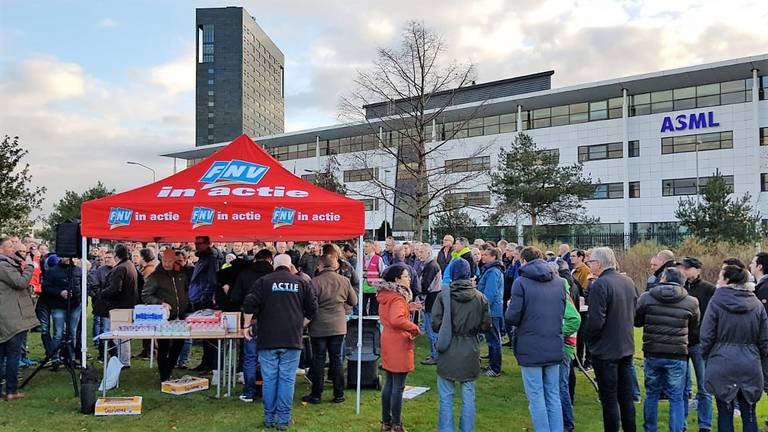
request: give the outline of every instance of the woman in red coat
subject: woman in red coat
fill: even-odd
[[[420,328],[410,320],[410,315],[412,311],[420,309],[420,304],[410,303],[412,299],[412,294],[410,290],[410,275],[407,266],[395,264],[389,267],[384,271],[383,280],[377,282],[377,299],[379,303],[379,316],[383,329],[381,340],[382,367],[386,373],[386,379],[382,394],[382,431],[405,432],[401,421],[402,397],[407,374],[414,370],[414,338],[420,334]]]

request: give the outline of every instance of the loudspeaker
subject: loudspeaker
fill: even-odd
[[[79,220],[69,220],[56,226],[56,252],[59,257],[66,258],[77,258],[81,257],[82,252],[80,224]]]

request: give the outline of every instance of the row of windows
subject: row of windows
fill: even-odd
[[[697,182],[696,178],[682,178],[678,179],[668,179],[662,180],[662,196],[672,196],[693,195],[697,194],[696,182]],[[703,188],[709,181],[712,177],[700,177],[698,181],[699,183],[699,189]],[[733,175],[728,176],[723,176],[727,184],[733,189]]]
[[[608,159],[618,159],[623,158],[623,142],[615,142],[613,143],[579,146],[578,149],[578,161],[581,162],[601,160]],[[633,140],[628,142],[629,152],[629,157],[639,157],[640,153],[639,140]]]
[[[517,130],[517,117],[515,113],[483,117],[466,121],[448,122],[436,124],[436,139],[442,141],[446,140],[514,132]],[[432,141],[432,125],[425,127],[425,140]]]
[[[617,97],[602,101],[578,103],[560,106],[544,108],[523,112],[523,119],[524,128],[531,129],[582,123],[600,120],[622,118],[622,97]]]
[[[478,157],[455,159],[445,161],[445,173],[455,173],[479,171],[485,171],[490,170],[490,156],[478,156]]]
[[[447,204],[452,207],[490,206],[491,202],[491,195],[489,191],[480,191],[478,192],[472,192],[450,193],[445,195],[444,199]]]
[[[623,183],[617,183],[594,184],[594,193],[592,199],[598,200],[599,199],[623,199]]]
[[[378,167],[374,168],[368,168],[349,170],[345,170],[343,173],[343,180],[345,183],[354,182],[369,181],[374,179],[378,179],[379,169]]]
[[[752,101],[752,78],[740,80],[686,87],[640,94],[631,95],[629,115],[635,116],[672,111],[748,102]]]
[[[668,154],[692,152],[697,151],[706,151],[733,148],[733,131],[720,132],[669,137],[662,138],[662,154]]]

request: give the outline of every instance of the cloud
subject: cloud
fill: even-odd
[[[49,105],[49,103],[83,96],[86,91],[86,76],[81,66],[75,63],[67,62],[62,62],[51,56],[42,56],[24,60],[5,71],[6,79],[0,82],[0,92],[8,106],[24,108]]]
[[[161,87],[169,94],[173,96],[182,93],[195,90],[195,56],[194,49],[187,49],[185,54],[168,63],[151,68],[149,72],[149,81],[152,83]]]
[[[103,18],[99,23],[99,27],[107,29],[109,29],[113,28],[117,26],[117,22],[113,20],[110,18]]]

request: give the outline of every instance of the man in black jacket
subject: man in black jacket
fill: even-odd
[[[109,274],[108,282],[106,288],[102,290],[102,298],[110,311],[116,309],[131,309],[138,303],[138,274],[135,266],[130,259],[130,253],[127,247],[123,244],[117,244],[113,253],[118,261],[118,263]],[[119,359],[125,367],[130,367],[130,343],[127,341],[118,341],[119,350],[118,348]]]
[[[62,258],[57,265],[50,268],[43,279],[42,290],[42,296],[51,309],[51,316],[54,329],[52,339],[51,350],[55,350],[62,342],[65,328],[71,340],[79,343],[79,338],[77,338],[81,307],[81,270],[77,268],[70,258]],[[53,359],[53,371],[58,370],[61,360],[58,353]],[[67,321],[67,312],[69,312],[69,316]]]
[[[257,337],[263,381],[264,422],[267,427],[277,425],[278,429],[284,430],[290,426],[295,380],[295,373],[298,366],[303,345],[302,334],[305,320],[313,317],[317,308],[317,303],[309,283],[299,276],[290,271],[291,259],[286,253],[274,258],[274,272],[259,279],[256,283],[252,293],[254,307],[252,325],[246,332],[246,339]]]
[[[680,285],[684,280],[683,274],[676,267],[668,267],[663,272],[657,285],[641,295],[637,303],[635,319],[635,327],[643,327],[643,343],[646,399],[644,405],[644,425],[647,430],[655,430],[657,424],[658,402],[663,390],[669,398],[669,429],[675,431],[683,430],[685,422],[685,406],[688,400],[684,395],[685,391],[689,341],[696,338],[700,321],[699,302]]]
[[[142,293],[142,299],[147,304],[161,304],[169,313],[169,320],[177,320],[184,319],[189,311],[189,304],[187,291],[188,287],[188,280],[185,273],[175,268],[176,256],[173,249],[167,247],[162,254],[161,265],[156,268],[146,281]],[[176,364],[184,343],[183,339],[160,339],[157,344],[158,366],[161,382],[170,379],[173,368]]]
[[[445,271],[445,269],[452,258],[451,254],[453,250],[454,238],[451,234],[446,234],[443,239],[442,244],[442,248],[438,252],[436,259],[437,262],[440,267],[441,272]]]
[[[749,267],[751,273],[755,279],[756,283],[755,290],[755,294],[768,312],[768,253],[764,252],[760,252],[755,255],[752,260]]]
[[[102,256],[102,265],[91,270],[88,275],[87,284],[88,293],[92,301],[93,327],[93,333],[94,337],[109,331],[109,309],[106,303],[102,298],[102,291],[106,288],[108,281],[108,276],[115,264],[113,251],[105,251]],[[99,358],[103,358],[104,341],[98,340],[96,342],[99,353]]]
[[[700,430],[711,430],[713,413],[713,397],[706,389],[704,385],[705,370],[706,366],[699,341],[698,332],[690,336],[688,353],[693,366],[693,372],[689,363],[687,376],[691,377],[691,373],[695,373],[697,385],[697,408],[698,426]],[[715,285],[701,278],[701,271],[702,265],[701,261],[694,257],[685,257],[679,266],[686,280],[685,288],[689,295],[697,299],[699,304],[699,317],[703,318],[710,301],[715,292]],[[689,410],[688,404],[685,404],[685,419]]]
[[[423,316],[423,330],[429,340],[431,355],[420,363],[424,365],[436,365],[438,356],[437,347],[437,333],[433,331],[431,326],[432,316],[432,308],[442,288],[442,280],[441,269],[437,261],[432,255],[433,254],[431,246],[427,243],[423,243],[416,246],[416,254],[418,259],[423,263],[419,277],[421,289],[419,299],[424,303]]]
[[[633,325],[637,295],[634,284],[630,278],[615,271],[616,261],[613,251],[606,247],[597,247],[592,252],[591,259],[587,261],[592,274],[599,276],[590,288],[586,334],[588,348],[591,354],[599,389],[603,415],[604,431],[618,431],[620,427],[625,431],[636,431],[633,397],[632,360],[634,352],[634,330]]]

